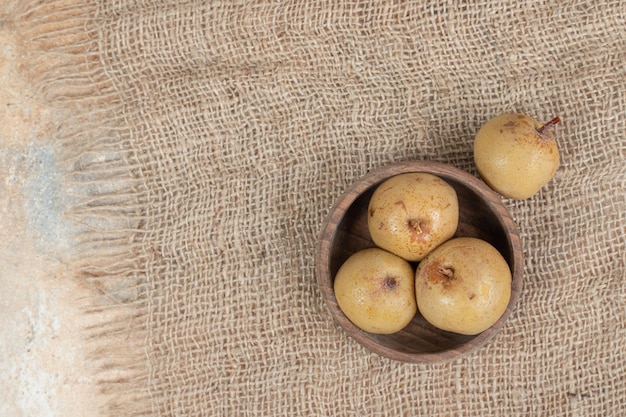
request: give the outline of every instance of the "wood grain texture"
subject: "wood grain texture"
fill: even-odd
[[[407,161],[388,165],[370,172],[346,190],[331,209],[323,225],[317,249],[316,272],[321,293],[333,317],[348,335],[372,351],[394,360],[417,363],[430,362],[456,358],[485,344],[502,326],[516,305],[522,289],[523,265],[523,252],[517,227],[498,195],[479,179],[464,171],[442,163],[422,161]],[[378,335],[365,332],[356,327],[342,312],[335,299],[333,288],[335,274],[344,261],[352,254],[362,249],[375,246],[370,237],[367,224],[367,209],[369,200],[377,185],[389,177],[407,172],[424,172],[436,175],[447,181],[456,190],[459,201],[459,223],[455,237],[468,236],[484,239],[498,249],[507,261],[512,271],[512,291],[510,301],[504,314],[492,327],[475,336],[467,336],[440,330],[429,324],[418,312],[410,324],[400,331],[391,335]]]

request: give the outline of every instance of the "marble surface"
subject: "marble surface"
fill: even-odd
[[[88,297],[88,290],[72,280],[66,260],[72,249],[71,244],[73,228],[62,215],[72,199],[63,187],[63,174],[59,168],[59,157],[54,135],[60,117],[31,86],[23,71],[25,51],[13,26],[6,21],[6,4],[0,6],[0,295],[0,321],[2,328],[0,339],[0,417],[41,416],[95,416],[102,404],[84,340],[85,315],[80,312]]]

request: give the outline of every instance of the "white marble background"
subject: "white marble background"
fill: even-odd
[[[61,186],[62,174],[58,168],[58,153],[55,147],[55,124],[60,116],[50,110],[29,83],[22,70],[25,45],[20,45],[16,30],[6,18],[9,4],[0,0],[0,325],[0,417],[94,416],[102,404],[87,359],[81,331],[85,319],[79,313],[89,291],[69,279],[68,265],[63,260],[71,251],[71,227],[63,218],[63,211],[71,199]]]

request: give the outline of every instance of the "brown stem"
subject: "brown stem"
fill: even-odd
[[[454,278],[454,268],[450,266],[441,266],[438,271],[438,272],[446,278],[450,280]]]
[[[412,218],[413,219],[409,219],[408,222],[409,228],[417,232],[418,233],[422,233],[422,225],[420,220]]]
[[[560,117],[558,116],[546,123],[541,127],[538,130],[539,133],[542,134],[550,129],[555,125],[561,121]]]

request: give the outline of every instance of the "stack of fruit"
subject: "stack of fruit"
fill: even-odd
[[[506,310],[511,296],[511,271],[504,257],[490,243],[475,237],[455,236],[459,219],[459,205],[455,189],[441,178],[431,174],[418,172],[395,175],[378,185],[368,203],[368,229],[375,247],[356,252],[341,265],[334,279],[334,292],[339,307],[356,326],[369,333],[388,334],[398,332],[410,323],[418,311],[432,325],[443,330],[468,335],[478,334],[495,324]],[[559,154],[551,129],[559,121],[558,117],[543,125],[527,115],[505,114],[489,120],[478,132],[474,142],[474,158],[479,175],[492,188],[505,197],[523,199],[534,195],[554,176],[559,164]]]

